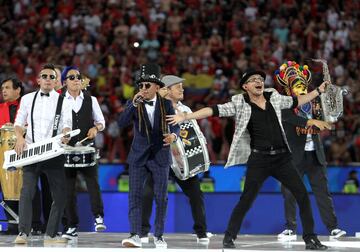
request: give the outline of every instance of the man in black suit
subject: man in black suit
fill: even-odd
[[[290,109],[282,110],[282,118],[284,127],[292,153],[293,161],[295,166],[302,178],[306,173],[316,199],[322,220],[332,237],[337,238],[344,236],[346,232],[338,228],[338,224],[331,196],[328,187],[328,183],[326,169],[326,162],[324,150],[319,133],[320,129],[324,129],[323,125],[327,124],[326,122],[314,119],[318,113],[318,105],[310,102],[301,106],[294,110]],[[307,89],[311,79],[311,74],[304,75],[302,70],[296,72],[296,69],[303,68],[294,62],[290,65],[282,66],[283,77],[277,76],[279,83],[283,85],[287,94],[293,96],[298,96],[308,94]],[[294,197],[288,189],[283,186],[281,188],[285,202],[286,229],[277,236],[282,240],[296,240],[296,202]]]
[[[129,165],[129,209],[130,231],[130,237],[122,241],[123,247],[141,247],[141,242],[140,237],[141,233],[142,221],[141,215],[142,211],[142,198],[144,181],[148,174],[151,174],[154,184],[154,190],[156,205],[156,213],[155,224],[154,243],[157,248],[166,248],[167,244],[163,238],[164,226],[167,204],[167,186],[169,169],[171,162],[170,144],[175,141],[179,132],[179,126],[169,126],[166,122],[166,115],[173,115],[175,112],[170,101],[160,96],[157,91],[165,85],[160,79],[160,68],[157,64],[148,63],[140,67],[140,73],[136,81],[139,92],[135,94],[133,101],[129,100],[124,111],[120,116],[118,123],[120,127],[124,127],[133,122],[134,126],[134,137],[128,157],[127,161]]]

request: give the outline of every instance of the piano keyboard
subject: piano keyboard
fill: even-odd
[[[61,134],[52,138],[35,143],[31,144],[28,144],[26,149],[19,155],[13,150],[5,151],[4,154],[4,161],[3,168],[8,169],[14,167],[19,167],[43,161],[62,155],[65,151],[61,143],[61,138],[65,135]],[[71,137],[79,134],[80,130],[75,130],[68,133]]]
[[[53,143],[47,143],[49,144],[44,145],[46,144],[37,147],[25,150],[23,152],[21,155],[13,154],[10,155],[10,162],[14,162],[14,161],[26,158],[31,157],[35,155],[40,155],[44,153],[45,151],[47,152],[52,150]]]

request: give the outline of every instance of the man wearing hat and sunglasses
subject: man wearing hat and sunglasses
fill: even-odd
[[[141,65],[139,75],[136,81],[139,92],[135,94],[132,101],[128,101],[125,109],[120,116],[118,121],[119,127],[124,127],[133,122],[134,126],[134,137],[127,161],[129,165],[129,205],[130,237],[122,241],[122,245],[126,247],[141,247],[141,239],[140,239],[142,224],[142,201],[144,180],[150,172],[154,183],[154,190],[156,205],[156,211],[154,239],[154,243],[157,248],[166,248],[167,244],[163,238],[164,226],[167,204],[167,186],[169,169],[171,162],[170,144],[175,141],[180,130],[178,125],[169,126],[166,121],[166,115],[174,115],[175,113],[170,101],[161,97],[158,93],[159,89],[165,85],[160,79],[160,67],[152,63]]]
[[[248,71],[242,77],[240,84],[245,93],[233,96],[230,102],[205,108],[190,114],[178,114],[174,116],[169,116],[168,121],[172,124],[176,124],[185,120],[206,118],[210,116],[235,117],[235,131],[233,141],[231,145],[226,167],[247,163],[246,179],[243,193],[239,201],[233,210],[223,241],[224,248],[235,248],[234,241],[239,231],[245,215],[250,208],[265,180],[270,176],[276,178],[292,192],[296,199],[300,209],[300,214],[303,226],[303,238],[306,244],[306,249],[324,250],[328,248],[321,244],[314,232],[314,222],[310,203],[307,191],[299,175],[291,162],[290,150],[281,121],[281,110],[287,108],[294,108],[308,102],[324,92],[326,83],[322,83],[320,87],[304,96],[292,97],[280,95],[275,89],[264,90],[265,73],[261,71]]]
[[[200,243],[209,243],[209,239],[207,235],[207,229],[203,194],[200,188],[200,183],[197,175],[185,180],[181,180],[175,176],[175,174],[171,168],[170,170],[170,176],[172,176],[188,198],[191,206],[192,215],[194,220],[194,230],[197,236],[197,241]],[[162,77],[162,82],[166,85],[159,92],[162,96],[168,99],[172,102],[173,107],[182,112],[188,113],[192,113],[191,109],[181,102],[184,98],[183,79],[174,75],[166,75]],[[149,219],[151,215],[153,199],[153,180],[150,176],[146,181],[143,199],[143,219],[142,223],[143,227],[141,241],[148,241],[148,233],[150,229]],[[196,123],[195,127],[199,127]]]

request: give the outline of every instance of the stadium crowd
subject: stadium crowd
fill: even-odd
[[[347,88],[350,92],[344,99],[344,115],[336,125],[336,129],[323,135],[328,161],[335,164],[346,164],[350,162],[360,162],[360,93],[359,89],[360,45],[360,1],[354,0],[343,1],[327,0],[255,0],[251,1],[231,0],[147,0],[94,0],[90,1],[74,0],[45,1],[33,0],[8,1],[0,6],[0,79],[16,74],[24,83],[27,92],[37,89],[36,76],[42,64],[49,62],[59,65],[76,65],[91,79],[90,92],[97,97],[107,121],[107,129],[96,137],[96,145],[100,148],[103,162],[125,162],[132,136],[131,128],[119,130],[116,119],[127,99],[131,98],[135,91],[133,81],[140,64],[151,61],[162,65],[162,74],[175,74],[186,78],[185,103],[195,111],[203,106],[228,100],[230,96],[240,92],[238,82],[243,72],[250,68],[261,68],[267,73],[266,86],[281,89],[274,81],[274,72],[284,61],[291,60],[308,65],[313,74],[312,89],[322,81],[322,66],[312,62],[311,58],[327,59],[333,83]],[[233,120],[227,119],[210,118],[199,122],[208,141],[211,161],[217,163],[226,160],[229,146],[232,140]]]

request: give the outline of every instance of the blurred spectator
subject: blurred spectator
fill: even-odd
[[[359,193],[359,182],[358,175],[356,170],[353,170],[349,172],[348,177],[344,185],[343,190],[344,193]]]

